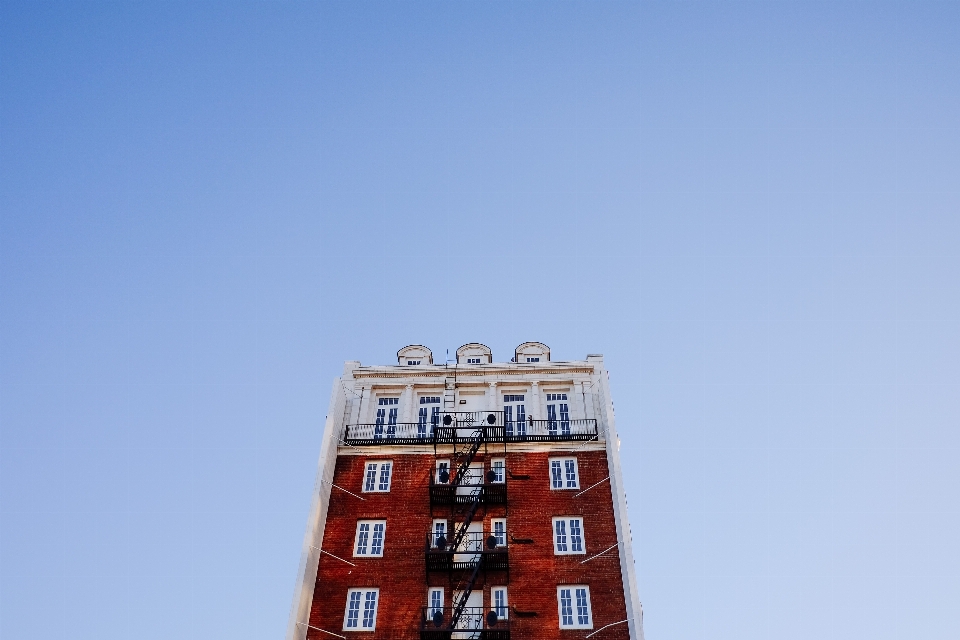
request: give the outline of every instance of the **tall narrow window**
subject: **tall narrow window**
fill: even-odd
[[[495,518],[491,520],[492,535],[495,537],[497,546],[506,546],[506,518]]]
[[[494,458],[491,462],[491,468],[494,473],[493,483],[501,483],[505,482],[505,460],[502,458]]]
[[[371,631],[375,629],[379,588],[357,588],[348,590],[343,629],[347,631]]]
[[[447,520],[438,520],[433,521],[433,526],[432,545],[435,547],[440,547],[441,537],[443,537],[445,543]]]
[[[560,628],[581,629],[589,629],[593,627],[589,593],[589,587],[573,585],[569,586],[561,585],[558,589],[558,603]]]
[[[554,544],[555,554],[559,555],[572,554],[581,554],[585,553],[585,549],[583,531],[583,519],[580,517],[553,517],[554,537]]]
[[[503,619],[508,618],[508,610],[507,587],[492,587],[491,590],[492,610],[497,613],[498,618]]]
[[[429,605],[428,617],[432,619],[437,612],[443,614],[444,592],[443,588],[438,588],[434,587],[429,589],[428,599]]]
[[[566,521],[563,519],[554,519],[555,539],[555,554],[563,554],[568,553],[568,547],[566,529]]]
[[[360,520],[357,527],[354,556],[357,557],[382,557],[383,553],[385,529],[386,520]]]
[[[550,458],[550,476],[552,489],[575,489],[579,488],[579,481],[577,461],[575,457],[568,458]]]
[[[505,431],[508,438],[524,439],[527,433],[527,428],[525,408],[525,394],[504,394],[504,411]]]
[[[449,460],[438,460],[436,463],[436,467],[435,482],[441,484],[446,484],[451,481],[450,472],[450,464]]]
[[[366,465],[366,471],[364,479],[363,492],[389,492],[391,484],[391,476],[392,462],[388,461],[368,461]]]
[[[427,407],[420,406],[418,414],[417,433],[417,437],[424,440],[427,436],[428,410]]]
[[[571,435],[569,414],[569,410],[566,393],[546,393],[547,406],[548,431],[549,435],[555,437],[559,435],[563,436],[567,436]]]
[[[391,471],[392,464],[390,462],[386,462],[380,464],[380,473],[378,485],[378,491],[383,492],[388,492],[390,487]]]
[[[374,439],[383,439],[384,435],[384,429],[386,426],[386,438],[391,439],[396,437],[396,427],[398,415],[398,410],[399,398],[393,397],[391,398],[378,398],[378,406],[375,420],[374,431]]]
[[[366,629],[374,629],[375,627],[377,600],[378,593],[375,591],[369,591],[365,592],[364,605],[363,622],[362,627]]]
[[[419,399],[420,408],[418,414],[418,438],[432,437],[436,426],[439,420],[440,400],[440,396],[421,396]],[[428,435],[428,421],[430,426]]]
[[[346,629],[353,629],[358,627],[359,621],[359,614],[363,595],[361,590],[352,590],[348,592],[348,598],[347,609],[344,627]]]
[[[373,524],[373,535],[371,543],[371,556],[383,556],[383,550],[385,527],[385,522],[379,522]]]

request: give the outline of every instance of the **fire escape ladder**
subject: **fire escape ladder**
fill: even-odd
[[[445,377],[443,403],[444,411],[447,413],[453,413],[456,409],[456,369],[454,369],[454,374]]]
[[[479,494],[473,494],[470,507],[464,515],[464,520],[461,526],[457,528],[451,548],[455,551],[459,548],[465,536],[467,535],[469,526],[480,505],[480,498]]]
[[[482,445],[484,441],[482,433],[478,433],[469,448],[458,456],[460,459],[456,475],[453,482],[454,486],[459,487],[464,478],[469,471],[470,466],[479,449]]]
[[[482,562],[478,562],[472,572],[466,583],[460,589],[458,584],[458,590],[462,594],[453,611],[449,629],[456,629],[462,614],[480,571]]]

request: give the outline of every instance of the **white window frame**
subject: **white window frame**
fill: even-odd
[[[374,439],[392,439],[396,437],[396,431],[399,420],[400,396],[377,396],[377,403],[374,407],[375,413]]]
[[[345,608],[344,612],[343,631],[360,632],[366,632],[375,631],[376,627],[377,613],[380,601],[379,596],[379,588],[373,587],[365,587],[361,588],[348,588]],[[360,593],[359,607],[356,620],[357,626],[348,628],[351,599],[352,593]],[[367,593],[375,593],[372,620],[372,626],[363,626],[366,621],[365,615],[368,598]]]
[[[552,457],[548,459],[548,470],[550,486],[551,490],[575,490],[580,488],[578,462],[576,457],[565,456],[567,457]],[[574,478],[575,485],[570,487],[567,475],[567,461],[573,460],[575,480]],[[561,487],[554,486],[554,478],[553,476],[554,462],[559,462],[561,475]]]
[[[420,430],[422,426],[424,433],[421,435],[425,438],[430,438],[439,423],[439,416],[441,405],[441,395],[427,393],[418,396],[417,424],[418,424],[418,437],[420,437]]]
[[[386,519],[367,519],[365,520],[358,520],[353,549],[353,556],[361,558],[382,558],[385,545],[385,537]],[[377,524],[383,526],[380,543],[380,554],[373,553],[373,544]],[[361,531],[363,525],[367,525],[365,547],[366,551],[360,554],[360,545]]]
[[[428,622],[433,615],[437,608],[434,603],[434,594],[439,594],[439,609],[442,613],[443,611],[445,595],[445,589],[442,587],[429,587],[427,594]]]
[[[490,533],[496,537],[496,523],[503,523],[503,540],[502,545],[498,539],[497,547],[505,547],[507,542],[507,518],[491,518],[490,525]]]
[[[584,526],[584,520],[582,516],[561,516],[552,518],[552,532],[554,552],[555,555],[586,555],[586,548]],[[581,549],[577,551],[573,549],[573,528],[572,523],[577,521],[579,525],[580,537],[580,545]],[[561,550],[558,538],[558,522],[563,524],[564,543],[567,550]]]
[[[527,402],[524,397],[530,393],[529,391],[514,391],[509,393],[505,392],[501,394],[501,406],[504,412],[504,419],[507,423],[507,415],[509,412],[509,424],[505,424],[505,427],[510,427],[508,436],[526,437],[527,433],[527,426],[528,414],[526,408]],[[521,417],[521,413],[517,411],[518,407],[523,407],[524,410]]]
[[[392,485],[394,466],[392,460],[366,460],[364,467],[364,472],[361,489],[363,493],[368,493],[389,492]],[[380,488],[383,471],[383,465],[389,465],[386,489]],[[375,465],[372,489],[368,488],[368,484],[370,469],[371,465]]]
[[[492,586],[490,593],[490,610],[496,611],[499,618],[502,619],[508,619],[509,615],[509,603],[508,588],[505,586]],[[496,597],[496,592],[502,592],[503,596],[503,613],[501,613],[497,606]]]
[[[501,463],[500,469],[503,470],[499,478],[494,481],[494,483],[504,483],[506,478],[506,463],[505,458],[491,458],[491,470],[496,471],[498,462]]]
[[[593,629],[593,624],[592,610],[589,586],[585,585],[558,585],[557,590],[558,613],[559,629]],[[563,590],[569,590],[571,598],[571,614],[572,624],[564,624],[563,614],[562,593]],[[579,622],[578,599],[577,590],[585,589],[586,601],[587,624],[583,624]]]
[[[435,468],[435,484],[443,484],[440,479],[440,472],[443,464],[447,465],[445,466],[449,476],[447,484],[453,481],[453,475],[451,471],[450,463],[450,459],[440,459],[436,461]]]
[[[501,473],[499,478],[493,481],[496,484],[502,484],[507,481],[507,462],[506,458],[492,458],[490,461],[490,468],[493,472],[497,470],[497,463],[500,462],[500,468],[503,473]]]
[[[430,533],[431,537],[431,547],[436,549],[437,545],[436,543],[437,537],[437,524],[442,522],[443,526],[443,534],[446,538],[449,531],[448,527],[448,523],[446,519],[433,519],[432,526]]]

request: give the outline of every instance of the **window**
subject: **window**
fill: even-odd
[[[407,363],[407,365],[419,365],[421,364],[421,360],[408,360]]]
[[[360,520],[357,527],[354,556],[357,557],[365,556],[374,557],[382,557],[383,551],[386,520]]]
[[[428,607],[429,605],[428,617],[431,619],[436,612],[443,613],[444,593],[444,588],[430,588],[428,592]]]
[[[388,398],[378,398],[378,406],[375,420],[374,433],[374,439],[382,439],[384,436],[384,429],[386,426],[386,438],[391,439],[396,437],[396,427],[398,415],[398,410],[399,398],[395,397]]]
[[[447,522],[444,520],[437,519],[433,521],[433,525],[432,546],[436,547],[440,546],[438,542],[442,535],[445,539]]]
[[[367,461],[363,492],[387,492],[390,490],[392,461]]]
[[[580,517],[553,517],[554,533],[554,550],[556,555],[577,554],[585,554],[585,547],[583,537],[583,519]]]
[[[558,587],[558,603],[560,623],[560,628],[581,629],[589,629],[593,627],[588,586],[563,585]]]
[[[421,396],[419,400],[418,424],[417,429],[418,438],[426,438],[428,433],[427,429],[428,419],[430,426],[429,433],[431,438],[436,426],[439,422],[440,404],[440,396]]]
[[[502,458],[494,458],[491,462],[491,468],[494,473],[494,483],[501,483],[505,482],[505,460]]]
[[[370,631],[375,629],[379,588],[362,588],[360,589],[349,589],[347,595],[347,603],[343,629],[349,631]]]
[[[496,539],[496,543],[498,547],[506,546],[506,518],[495,518],[491,520],[491,526],[492,534]]]
[[[555,436],[559,434],[567,436],[571,435],[569,412],[569,407],[566,393],[546,393],[547,404],[546,406],[547,410],[548,430],[550,436]]]
[[[466,363],[471,364],[480,364],[482,360],[478,357],[479,358],[467,358]]]
[[[511,437],[515,435],[521,437],[526,437],[526,432],[525,395],[523,394],[504,394],[504,419],[506,436]]]
[[[450,482],[450,466],[449,460],[438,460],[436,463],[436,483],[445,484]]]
[[[526,362],[539,362],[541,358],[537,357],[526,357]]]
[[[550,458],[551,489],[575,489],[579,488],[579,482],[577,462],[576,458]]]
[[[491,590],[492,610],[495,611],[500,619],[506,619],[508,616],[508,610],[507,587],[492,587]]]

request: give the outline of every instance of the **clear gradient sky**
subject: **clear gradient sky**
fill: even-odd
[[[804,2],[91,3],[3,2],[0,6],[0,636],[4,639],[275,639],[283,634],[292,597],[330,386],[346,359],[388,364],[406,343],[426,343],[437,355],[478,340],[505,361],[520,341],[543,340],[560,360],[603,352],[612,375],[647,640],[955,639],[960,637],[960,2]]]

